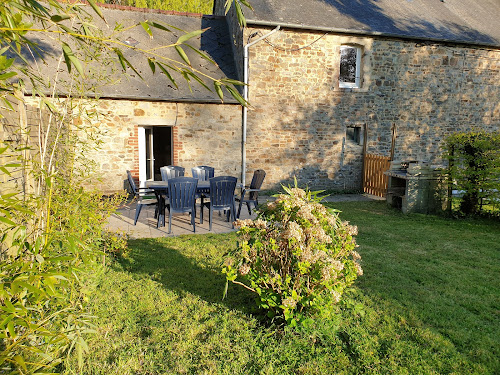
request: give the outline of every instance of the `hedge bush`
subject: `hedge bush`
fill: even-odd
[[[462,193],[459,205],[459,212],[465,215],[476,215],[491,209],[499,209],[500,201],[500,132],[471,131],[456,133],[447,138],[445,145],[446,151],[445,155],[449,162],[448,177],[449,185]]]
[[[320,203],[318,193],[301,189],[296,186],[292,188],[282,187],[287,194],[280,194],[274,202],[270,203],[260,211],[256,220],[238,220],[236,225],[240,227],[238,234],[239,239],[237,248],[227,256],[223,269],[228,281],[243,285],[257,294],[259,307],[265,309],[269,318],[286,322],[289,326],[308,325],[317,317],[328,317],[334,314],[334,306],[340,302],[343,292],[362,272],[359,254],[354,250],[357,246],[354,237],[357,233],[357,228],[340,220],[338,211],[328,209]]]

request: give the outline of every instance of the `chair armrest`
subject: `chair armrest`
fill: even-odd
[[[151,193],[149,192],[154,193],[154,189],[152,189],[145,187],[141,187],[136,189],[138,193],[142,193],[144,192]]]

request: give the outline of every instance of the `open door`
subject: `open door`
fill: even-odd
[[[141,182],[148,180],[161,180],[160,167],[172,164],[173,156],[172,127],[168,126],[149,126],[147,127],[139,127],[139,176]]]

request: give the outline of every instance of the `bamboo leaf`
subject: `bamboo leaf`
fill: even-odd
[[[202,81],[200,77],[199,78],[196,74],[192,73],[194,72],[186,71],[187,74],[197,81],[201,85],[206,89],[211,92],[213,91]]]
[[[63,42],[62,45],[62,49],[65,62],[69,73],[71,73],[71,62],[69,58],[69,54],[72,54],[72,50],[71,49],[67,44]]]
[[[168,71],[163,65],[157,62],[157,64],[162,71],[172,83],[178,90],[178,87],[175,81],[171,75]]]
[[[124,57],[123,53],[119,49],[115,48],[114,51],[117,55],[124,71],[126,71],[126,68],[127,66],[131,68],[142,80],[143,78],[140,74],[130,62]]]
[[[147,22],[149,26],[162,30],[167,32],[171,32],[171,30],[167,27],[163,25],[153,21],[145,21]]]
[[[235,0],[226,0],[225,5],[225,13],[226,15],[229,11],[231,6],[234,1]]]
[[[225,86],[226,88],[235,99],[243,106],[247,106],[248,104],[244,99],[239,93],[237,90],[230,86]]]
[[[217,81],[214,81],[214,87],[216,92],[221,100],[222,102],[223,100],[223,92],[221,87],[221,83]]]
[[[223,78],[222,77],[221,82],[228,84],[236,85],[240,86],[244,86],[245,84],[243,82],[236,80],[228,78]]]
[[[153,74],[155,73],[156,67],[154,59],[148,58],[148,63]]]
[[[64,20],[70,19],[71,17],[69,15],[65,14],[56,14],[58,15],[54,15],[50,18],[52,22],[58,23]]]
[[[191,66],[191,64],[188,57],[185,52],[180,46],[176,45],[175,48],[178,53],[183,60],[190,66]]]
[[[249,2],[245,0],[239,0],[240,4],[241,3],[250,9],[254,10],[253,9],[253,8]]]
[[[148,21],[143,21],[139,23],[141,24],[141,25],[148,35],[149,35],[150,39],[153,39],[153,35],[149,25],[147,22]]]
[[[101,10],[97,5],[94,0],[87,0],[90,5],[96,13],[97,14],[98,14],[101,19],[102,19],[107,23],[103,15]]]
[[[192,93],[192,88],[190,82],[190,77],[188,73],[189,72],[183,71],[181,73],[186,81],[188,85],[188,87],[191,93]]]
[[[13,359],[19,366],[23,368],[23,370],[27,372],[27,368],[24,360],[22,356],[18,355],[15,355]]]
[[[84,77],[83,67],[82,66],[80,62],[76,57],[73,52],[69,45],[63,42],[62,45],[63,54],[68,70],[69,73],[71,73],[71,64],[75,67],[81,76]]]
[[[177,41],[177,44],[181,44],[190,39],[201,34],[207,30],[209,28],[204,28],[206,29],[197,30],[193,31],[181,36]]]
[[[202,51],[188,44],[184,44],[184,46],[186,46],[190,48],[195,52],[201,56],[204,59],[208,61],[217,66],[219,65],[212,59],[212,58]]]
[[[16,224],[13,221],[6,218],[2,216],[0,216],[0,222],[2,222],[8,225],[13,226]]]
[[[243,14],[241,7],[241,5],[236,1],[234,4],[235,6],[237,17],[239,24],[243,26],[244,28],[246,25],[246,20]]]

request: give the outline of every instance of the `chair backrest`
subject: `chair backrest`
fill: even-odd
[[[209,166],[199,166],[197,167],[193,167],[192,170],[192,174],[193,178],[197,178],[198,180],[207,181],[211,178],[215,177],[214,176],[214,168]]]
[[[172,178],[180,177],[184,176],[185,169],[183,167],[177,166],[165,166],[160,168],[160,170],[161,176],[163,181],[167,181]]]
[[[266,174],[267,173],[263,170],[260,169],[255,171],[252,180],[250,184],[250,189],[260,189],[263,183]],[[258,196],[258,192],[250,192],[249,197],[251,200],[255,200]]]
[[[210,179],[210,199],[211,205],[215,208],[231,208],[234,201],[234,194],[237,182],[237,178],[229,176],[218,176]]]
[[[169,198],[170,210],[177,212],[186,212],[190,211],[194,209],[195,201],[195,195],[197,187],[198,181],[197,179],[189,177],[177,177],[168,179],[168,190]]]
[[[137,195],[137,190],[135,182],[130,171],[131,170],[127,170],[128,181],[133,194],[136,195]]]

